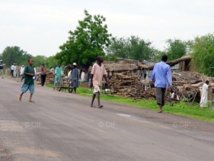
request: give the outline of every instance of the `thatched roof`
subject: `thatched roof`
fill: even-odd
[[[130,71],[134,71],[139,69],[144,70],[152,70],[154,66],[155,63],[145,64],[135,61],[127,60],[121,60],[123,61],[113,62],[104,62],[105,67],[107,71],[112,72],[117,72]],[[192,58],[190,57],[192,56],[186,56],[182,57],[178,59],[172,61],[166,62],[171,66],[173,66],[181,62],[190,62]]]
[[[167,63],[171,66],[173,66],[181,62],[190,62],[192,58],[191,56],[184,56],[180,58],[172,61],[170,61]]]
[[[105,67],[107,71],[114,72],[112,71],[116,72],[129,71],[133,71],[138,69],[138,66],[136,64],[132,64],[126,63],[127,64],[123,63],[121,64],[119,63],[113,63],[109,64],[105,64]]]
[[[182,62],[190,62],[192,58],[191,56],[184,56],[178,59],[167,62],[167,64],[170,64],[168,65],[173,66]],[[140,69],[152,70],[154,67],[154,65],[150,65],[140,64],[138,65]]]

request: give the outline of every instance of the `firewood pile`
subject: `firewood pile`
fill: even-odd
[[[52,72],[47,72],[46,81],[47,84],[54,83],[54,73]]]
[[[54,82],[54,73],[50,71],[47,72],[46,80],[46,84],[53,84]],[[37,84],[40,84],[41,83],[41,79],[40,81],[41,77],[41,73],[39,71],[37,74]]]
[[[151,88],[147,88],[146,86],[150,85],[148,84],[143,84],[138,76],[134,73],[129,71],[130,72],[127,72],[115,73],[111,78],[109,82],[112,94],[115,94],[127,97],[140,98],[150,98],[155,96],[155,90]]]
[[[145,80],[140,80],[136,73],[130,71],[128,72],[115,73],[111,78],[109,82],[112,94],[115,94],[127,97],[131,97],[136,99],[145,98],[155,98],[155,89],[153,85],[150,83],[148,78]],[[187,101],[198,101],[200,98],[200,91],[199,87],[201,87],[204,81],[209,80],[210,80],[211,86],[213,86],[212,82],[214,82],[213,78],[210,78],[195,72],[173,72],[173,84],[172,88],[168,91],[167,92],[167,100],[169,101],[171,100],[178,101],[182,100]]]
[[[195,72],[174,72],[173,75],[173,85],[172,89],[175,94],[176,94],[177,98],[173,98],[176,99],[177,101],[181,100],[188,101],[199,101],[200,97],[200,88],[205,80],[209,79],[209,78],[205,76]]]

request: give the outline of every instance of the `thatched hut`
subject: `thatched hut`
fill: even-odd
[[[126,63],[128,64],[118,63],[111,63],[109,64],[105,64],[105,67],[107,71],[112,72],[117,72],[132,71],[137,71],[139,69],[137,65],[135,64],[130,64]]]

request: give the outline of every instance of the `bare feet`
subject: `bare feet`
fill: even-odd
[[[28,101],[31,103],[36,103],[34,101],[30,100]]]
[[[22,96],[20,94],[19,99],[19,101],[22,101]]]

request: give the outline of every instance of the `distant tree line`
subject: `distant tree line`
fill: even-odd
[[[15,46],[7,46],[1,54],[0,52],[0,59],[2,59],[4,64],[7,66],[5,67],[9,67],[13,64],[15,64],[19,66],[23,65],[27,65],[28,64],[28,60],[29,58],[33,58],[35,67],[36,66],[42,66],[40,65],[45,64],[49,67],[55,67],[57,64],[57,59],[53,56],[48,57],[41,55],[33,56],[20,48],[21,47]]]
[[[199,71],[209,75],[214,75],[214,34],[209,34],[204,36],[198,37],[191,41],[184,41],[176,39],[170,39],[166,41],[167,45],[166,49],[162,51],[157,49],[152,46],[152,42],[145,40],[137,36],[131,36],[127,38],[120,38],[114,37],[110,34],[109,34],[107,25],[105,23],[106,19],[101,15],[93,15],[89,14],[89,12],[85,10],[85,18],[79,22],[77,28],[73,31],[69,31],[69,35],[67,40],[59,47],[60,51],[53,56],[47,57],[40,55],[34,57],[35,65],[38,66],[44,63],[49,67],[54,67],[58,64],[66,65],[75,62],[80,66],[88,68],[95,60],[98,55],[105,57],[105,59],[109,60],[124,59],[131,59],[141,61],[145,60],[158,61],[163,54],[167,54],[170,60],[176,59],[188,54],[191,54],[193,58],[193,61],[198,70]],[[19,48],[21,47],[13,46],[15,47],[6,47],[4,51],[0,55],[0,59],[3,59],[4,63],[9,67],[12,63],[16,63],[18,65],[26,64],[29,57],[33,56]]]

